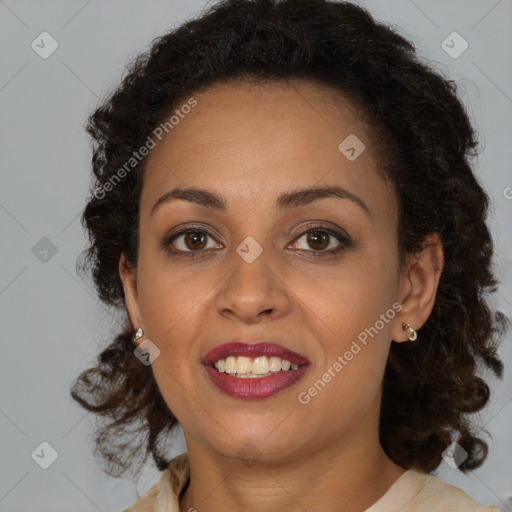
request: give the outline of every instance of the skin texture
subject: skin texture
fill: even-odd
[[[162,351],[152,366],[161,394],[183,427],[191,466],[191,483],[180,501],[181,511],[193,507],[202,512],[225,510],[339,510],[361,512],[378,500],[405,470],[392,462],[380,447],[378,431],[382,378],[391,342],[407,341],[402,321],[419,330],[432,310],[443,262],[441,241],[434,234],[423,252],[407,258],[407,266],[399,267],[397,244],[397,209],[393,191],[377,169],[379,155],[373,153],[371,134],[350,102],[340,93],[305,82],[250,84],[217,84],[193,96],[199,104],[150,152],[140,203],[140,246],[137,272],[127,269],[122,255],[119,266],[131,323],[146,335]],[[234,340],[270,340],[300,353],[312,363],[306,375],[292,387],[263,400],[241,400],[227,396],[214,387],[199,361],[212,347]],[[297,395],[312,386],[364,330],[372,325],[397,302],[403,307],[308,404],[299,403]],[[353,201],[334,197],[320,199],[302,207],[279,211],[273,205],[280,194],[290,190],[338,184],[359,198],[368,206],[369,213]],[[212,251],[195,258],[171,255],[161,245],[166,235],[187,223],[210,232],[205,249]],[[201,187],[226,197],[227,212],[220,212],[182,200],[172,200],[151,213],[154,203],[173,187]],[[340,243],[332,236],[320,250],[303,234],[313,224],[347,233],[353,243],[337,254],[315,257],[311,254],[337,247]],[[355,161],[349,161],[337,147],[349,134],[355,134],[367,147]],[[235,250],[248,235],[264,249],[261,255],[249,264]],[[194,250],[182,235],[169,245],[176,250]]]

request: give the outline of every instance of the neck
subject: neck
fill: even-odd
[[[363,512],[380,498],[405,471],[389,459],[378,442],[377,435],[370,440],[367,432],[359,431],[357,435],[334,444],[327,442],[324,448],[306,453],[301,457],[295,457],[278,462],[269,462],[263,457],[253,465],[213,452],[200,443],[186,435],[190,467],[190,485],[180,499],[180,510],[185,511],[192,509],[202,512],[215,512],[226,510],[250,512],[264,510],[269,512],[286,510],[291,512],[309,510],[342,510],[346,512]]]

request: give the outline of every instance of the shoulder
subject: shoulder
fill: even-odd
[[[425,510],[453,512],[499,512],[499,508],[494,506],[482,506],[478,504],[472,499],[461,489],[455,486],[449,484],[432,475],[424,475],[425,479],[425,484],[419,496],[420,503],[430,507]],[[420,472],[419,476],[424,476]]]
[[[189,479],[189,468],[188,455],[184,453],[172,459],[166,469],[162,471],[159,480],[141,497],[133,504],[129,507],[123,510],[123,512],[179,512],[179,495]]]
[[[403,512],[500,512],[498,507],[490,506],[481,506],[474,501],[461,489],[447,483],[432,475],[412,470],[408,470],[390,487],[384,496],[364,512],[395,512],[399,510]]]

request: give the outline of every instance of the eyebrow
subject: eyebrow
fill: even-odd
[[[358,197],[342,187],[336,185],[298,189],[286,192],[280,195],[277,200],[275,206],[277,210],[286,210],[306,206],[316,200],[331,197],[336,197],[351,201],[356,204],[371,218],[372,216],[370,211],[366,204]],[[150,216],[163,205],[173,200],[183,200],[222,212],[227,212],[227,201],[225,197],[217,193],[200,188],[194,187],[186,188],[175,188],[164,194],[156,201],[151,210]]]

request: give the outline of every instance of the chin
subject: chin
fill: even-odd
[[[210,430],[205,434],[206,442],[219,454],[228,458],[239,460],[250,466],[261,462],[272,463],[280,463],[303,455],[306,446],[312,446],[313,440],[308,437],[297,422],[288,424],[286,428],[282,428],[285,415],[275,415],[263,417],[252,416],[231,420],[220,425],[214,431]]]

